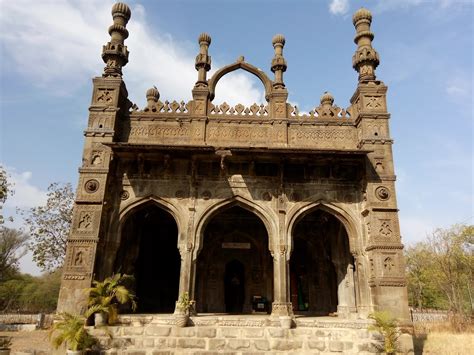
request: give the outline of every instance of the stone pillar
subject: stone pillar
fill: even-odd
[[[179,250],[181,258],[180,273],[179,288],[179,292],[178,299],[187,292],[191,300],[192,293],[191,291],[192,271],[191,273],[192,264],[192,244],[189,243],[185,245],[180,245]]]
[[[280,245],[273,255],[274,275],[274,300],[272,306],[272,316],[287,316],[293,314],[289,293],[289,262],[287,259],[287,245]]]

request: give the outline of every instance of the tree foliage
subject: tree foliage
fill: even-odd
[[[74,195],[71,184],[52,183],[48,188],[46,205],[19,211],[24,218],[27,231],[31,237],[29,246],[33,252],[33,259],[40,268],[46,271],[51,271],[63,265],[66,249],[67,238],[70,228],[72,220],[72,211],[74,200]]]
[[[18,260],[27,252],[24,248],[27,237],[23,232],[2,226],[0,229],[0,282],[6,281],[18,272]]]
[[[474,225],[455,225],[447,229],[437,229],[424,241],[406,249],[407,277],[410,303],[414,306],[420,308],[433,308],[448,309],[455,313],[472,313],[473,309],[474,265]]]

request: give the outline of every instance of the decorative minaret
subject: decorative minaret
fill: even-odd
[[[375,80],[375,70],[379,63],[379,56],[375,49],[372,46],[372,42],[374,35],[370,30],[372,18],[371,12],[363,7],[354,13],[353,18],[353,23],[356,29],[356,34],[354,41],[358,47],[353,57],[353,67],[359,74],[359,82],[366,81]]]
[[[275,52],[275,54],[272,60],[271,66],[271,70],[275,75],[275,79],[273,84],[274,88],[284,88],[285,86],[283,79],[283,74],[287,68],[287,64],[285,59],[283,56],[283,48],[285,44],[285,38],[282,34],[278,34],[273,37],[272,42]]]
[[[109,27],[108,31],[112,39],[107,44],[103,46],[102,56],[103,60],[106,64],[103,75],[105,77],[122,77],[122,67],[128,63],[128,57],[129,53],[126,46],[124,44],[125,39],[128,38],[129,33],[126,27],[131,15],[131,10],[125,3],[117,3],[113,5],[112,10],[113,24]]]
[[[205,33],[201,33],[198,38],[198,40],[200,47],[200,51],[196,58],[195,63],[195,67],[198,72],[198,80],[195,85],[195,87],[207,87],[208,84],[206,76],[208,71],[211,69],[211,58],[208,54],[208,49],[211,42],[211,38],[209,34]]]

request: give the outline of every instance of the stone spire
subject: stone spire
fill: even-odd
[[[106,77],[122,77],[122,67],[128,63],[128,57],[129,53],[126,46],[124,45],[124,41],[129,35],[126,25],[130,19],[131,11],[127,5],[123,3],[117,3],[113,5],[112,10],[113,24],[109,27],[108,31],[111,37],[110,41],[105,45],[103,47],[102,57],[106,65],[103,76]]]
[[[372,19],[372,15],[368,9],[361,8],[353,14],[353,23],[356,30],[356,34],[354,41],[358,47],[353,57],[353,67],[359,74],[359,82],[366,81],[375,80],[375,70],[379,63],[379,56],[375,49],[372,46],[372,41],[375,35],[370,31],[370,27]]]
[[[273,85],[276,88],[284,88],[285,86],[283,79],[283,72],[285,72],[287,68],[287,64],[285,59],[283,56],[283,48],[285,44],[285,38],[282,34],[278,34],[273,37],[272,42],[274,48],[275,54],[272,60],[271,66],[271,70],[275,75],[275,79]]]
[[[329,108],[333,106],[334,100],[334,98],[331,93],[330,93],[326,91],[321,97],[320,100],[321,107],[325,108]]]
[[[198,42],[200,46],[200,51],[196,58],[195,63],[195,67],[198,72],[198,80],[195,85],[195,87],[205,87],[208,85],[206,76],[211,67],[211,58],[208,54],[208,49],[211,42],[211,38],[209,34],[205,33],[201,33],[198,38]]]

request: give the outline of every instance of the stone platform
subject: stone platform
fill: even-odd
[[[191,317],[188,327],[178,328],[172,315],[121,315],[119,319],[121,325],[108,327],[112,338],[106,337],[103,330],[91,328],[91,332],[100,339],[105,349],[102,354],[131,355],[194,354],[338,354],[368,354],[377,353],[375,346],[375,336],[367,330],[370,320],[347,320],[334,317],[310,317],[296,316],[291,329],[282,329],[279,319],[268,315],[244,315],[207,314]]]

